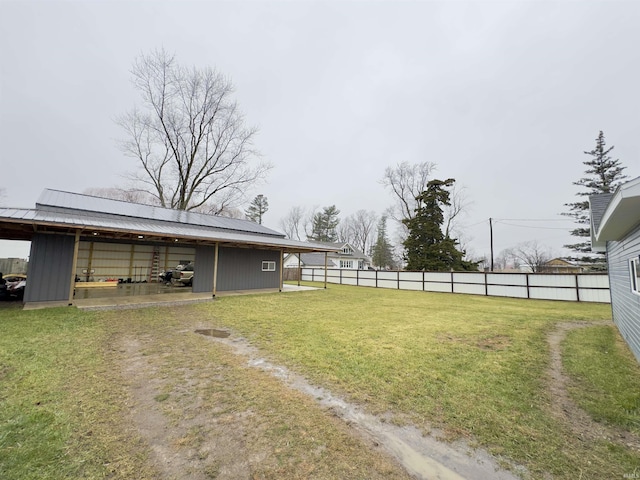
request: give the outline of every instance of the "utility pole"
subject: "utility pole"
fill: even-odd
[[[489,220],[490,232],[490,258],[491,256],[490,265],[490,271],[493,272],[494,268],[494,255],[493,238],[493,234],[492,219],[490,216]]]

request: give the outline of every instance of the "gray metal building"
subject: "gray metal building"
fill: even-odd
[[[592,250],[599,252],[606,252],[609,278],[613,319],[619,330],[640,363],[640,177],[621,185],[613,194],[603,194],[590,197]]]
[[[198,293],[239,290],[282,288],[282,261],[285,253],[330,252],[335,250],[324,245],[288,240],[283,234],[250,221],[169,209],[47,189],[41,195],[34,209],[0,209],[1,239],[31,240],[25,304],[44,303],[72,305],[76,282],[113,280],[126,281],[155,281],[158,271],[174,267],[185,260],[194,263],[193,292]]]

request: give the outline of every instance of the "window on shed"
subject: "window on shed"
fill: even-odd
[[[640,256],[635,258],[630,259],[629,263],[630,271],[631,289],[635,294],[640,294]]]
[[[274,261],[262,261],[262,271],[275,271],[276,269],[276,262]]]
[[[349,246],[344,246],[342,250],[342,253],[347,255],[351,255],[353,252]]]
[[[340,268],[343,269],[349,269],[353,268],[353,261],[351,260],[340,260]]]

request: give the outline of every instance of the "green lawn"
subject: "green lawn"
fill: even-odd
[[[557,322],[610,320],[610,305],[526,300],[375,289],[332,285],[326,290],[283,294],[220,297],[216,302],[171,308],[85,313],[68,308],[39,311],[0,310],[0,478],[100,478],[114,472],[145,470],[145,450],[132,439],[137,437],[121,419],[126,393],[118,376],[111,370],[110,340],[126,331],[137,335],[203,324],[231,329],[251,341],[273,361],[286,365],[318,383],[375,413],[390,415],[396,423],[439,428],[448,439],[462,438],[528,469],[532,478],[621,478],[640,466],[639,452],[607,441],[583,442],[550,414],[546,372],[549,362],[547,335]],[[571,392],[577,402],[601,423],[639,433],[640,369],[612,325],[585,328],[570,334],[564,344],[566,369],[572,374]],[[90,420],[102,420],[87,433]],[[206,348],[195,343],[190,349]]]

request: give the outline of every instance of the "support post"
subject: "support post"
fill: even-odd
[[[494,270],[494,258],[493,237],[493,231],[492,218],[489,218],[490,234],[490,253],[491,257],[490,262],[490,271],[493,272]]]
[[[279,292],[282,292],[283,288],[283,267],[284,253],[284,249],[280,248],[280,257],[279,278]]]
[[[214,257],[214,261],[213,282],[213,286],[212,297],[216,298],[215,297],[217,292],[217,276],[218,270],[219,248],[219,244],[217,241],[215,244]]]
[[[130,250],[129,266],[128,271],[128,278],[130,282],[134,282],[133,266],[135,247],[135,246],[132,242]]]
[[[72,264],[70,286],[69,291],[68,304],[70,307],[73,303],[73,301],[75,286],[75,280],[76,276],[77,260],[79,248],[80,234],[80,230],[76,230],[75,237],[74,246],[74,250]]]
[[[325,252],[324,261],[324,289],[328,288],[327,287],[327,275],[328,257],[328,252]]]
[[[301,256],[302,252],[298,253],[298,278],[297,285],[300,286],[301,282],[301,275],[302,269],[301,260]],[[313,274],[312,275],[313,277]]]

